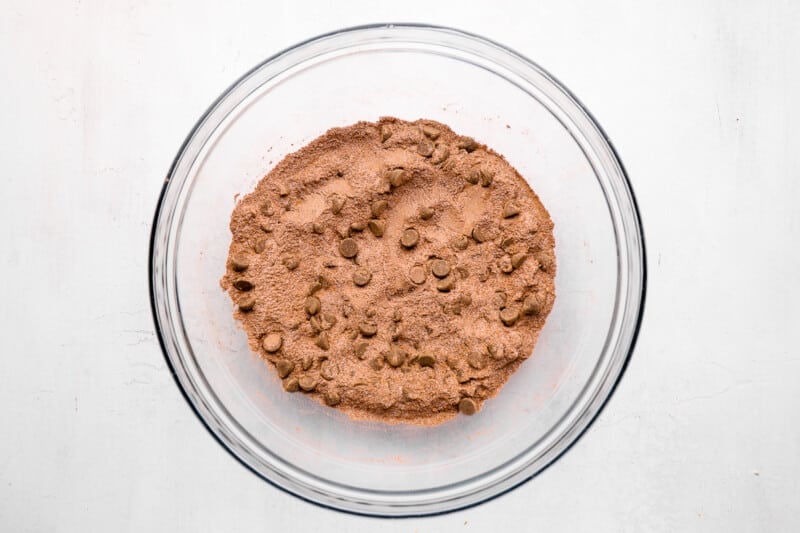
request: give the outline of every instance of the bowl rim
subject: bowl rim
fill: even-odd
[[[410,22],[394,23],[375,23],[345,27],[311,37],[286,48],[264,59],[245,72],[223,90],[206,109],[194,124],[184,139],[171,163],[158,197],[151,227],[148,251],[148,288],[151,312],[157,337],[162,355],[177,387],[194,414],[208,432],[230,456],[252,473],[283,492],[315,505],[347,514],[385,518],[407,518],[448,514],[477,506],[506,494],[526,483],[546,470],[568,452],[585,434],[594,423],[609,402],[626,372],[637,343],[643,320],[646,301],[648,271],[645,235],[639,206],[627,172],[617,151],[609,137],[595,117],[577,97],[556,77],[526,56],[509,47],[478,34],[447,26]],[[368,504],[359,509],[337,506],[294,491],[267,477],[239,457],[213,428],[202,414],[179,378],[177,370],[169,355],[157,308],[155,265],[155,253],[158,231],[166,194],[179,163],[200,128],[223,100],[239,85],[260,69],[282,57],[309,44],[339,35],[384,29],[391,30],[396,28],[440,32],[470,39],[490,45],[526,64],[547,78],[583,113],[596,129],[618,167],[622,183],[630,201],[634,226],[638,233],[639,250],[641,255],[641,286],[638,297],[639,306],[627,351],[615,378],[611,382],[607,393],[596,406],[594,411],[566,445],[533,472],[502,489],[486,495],[475,501],[457,503],[446,508],[399,514],[388,514],[370,510]]]

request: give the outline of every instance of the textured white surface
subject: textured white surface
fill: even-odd
[[[486,531],[490,530],[589,531],[786,531],[800,529],[800,255],[796,243],[800,230],[800,117],[799,6],[792,2],[613,2],[492,3],[493,9],[408,0],[381,7],[378,2],[188,2],[31,2],[4,0],[0,20],[0,66],[4,74],[0,142],[0,276],[0,403],[0,531]],[[455,26],[493,38],[533,58],[568,85],[599,119],[618,149],[632,179],[643,216],[650,260],[648,302],[638,347],[619,388],[598,421],[570,452],[538,478],[494,501],[466,511],[427,519],[381,521],[323,510],[274,489],[237,464],[205,431],[178,391],[163,362],[150,319],[146,274],[149,227],[162,180],[181,141],[208,104],[233,80],[263,58],[302,39],[343,26],[386,20],[411,20]]]

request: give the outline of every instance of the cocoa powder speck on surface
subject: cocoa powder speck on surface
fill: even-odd
[[[470,138],[459,136],[443,124],[428,120],[409,122],[384,117],[377,123],[363,122],[330,131],[284,159],[235,206],[230,223],[232,237],[226,271],[220,283],[236,304],[235,316],[244,327],[251,349],[273,366],[288,392],[302,393],[358,419],[431,425],[440,423],[460,413],[471,415],[496,393],[532,351],[555,298],[555,266],[553,224],[541,202],[522,177],[499,154]]]

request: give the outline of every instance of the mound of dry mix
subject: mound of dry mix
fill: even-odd
[[[554,301],[555,256],[552,220],[533,191],[505,158],[471,138],[458,135],[443,124],[428,120],[409,122],[385,117],[376,123],[362,122],[343,128],[334,128],[279,163],[234,209],[230,225],[232,236],[226,272],[220,283],[236,304],[235,316],[245,329],[251,348],[274,367],[286,391],[304,393],[355,418],[435,425],[460,413],[473,415],[486,399],[493,397],[522,362],[530,355]]]

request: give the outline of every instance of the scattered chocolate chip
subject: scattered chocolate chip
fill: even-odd
[[[370,337],[374,336],[377,332],[377,324],[372,322],[361,322],[359,325],[359,331],[363,337]]]
[[[381,143],[385,142],[387,140],[392,136],[393,132],[391,128],[388,124],[382,124],[380,127],[380,137]]]
[[[364,268],[358,268],[353,274],[352,279],[355,285],[359,286],[363,286],[367,285],[370,281],[372,277],[371,273],[368,269]]]
[[[433,217],[434,213],[434,211],[431,207],[423,206],[421,207],[420,207],[418,212],[419,214],[420,219],[424,220],[428,220]]]
[[[463,149],[470,153],[477,149],[479,145],[472,137],[463,136],[458,138],[457,146],[459,149]]]
[[[342,256],[346,258],[351,258],[355,257],[358,253],[358,246],[355,240],[351,238],[345,238],[340,242],[339,247],[339,251]]]
[[[330,349],[330,344],[328,335],[326,331],[321,331],[317,337],[315,341],[316,346],[317,346],[321,349],[326,351]]]
[[[458,405],[459,412],[465,415],[469,416],[474,415],[477,411],[477,404],[473,399],[469,398],[462,398]]]
[[[260,224],[260,229],[265,233],[271,233],[273,230],[272,225],[268,223],[264,223]]]
[[[246,270],[250,265],[249,259],[246,255],[242,254],[237,254],[231,257],[231,266],[234,271],[241,272]]]
[[[262,346],[266,352],[271,353],[277,352],[281,348],[283,340],[281,335],[277,333],[270,333],[265,336],[262,341]]]
[[[439,164],[445,161],[449,156],[449,150],[446,145],[442,144],[437,144],[431,156],[431,162],[434,164]]]
[[[293,256],[287,256],[282,261],[284,265],[287,269],[291,271],[296,269],[299,265],[299,262],[297,258]]]
[[[367,223],[363,221],[359,221],[351,223],[350,228],[352,231],[359,232],[363,231],[367,226]]]
[[[433,275],[439,278],[443,278],[447,276],[450,272],[450,267],[447,261],[441,259],[437,259],[432,262],[431,267],[431,271]]]
[[[320,369],[320,374],[325,380],[330,381],[335,378],[337,373],[335,367],[328,361],[326,361],[321,364]]]
[[[378,218],[387,210],[388,206],[388,202],[385,200],[375,200],[371,205],[370,209],[372,217]]]
[[[522,310],[524,314],[529,315],[535,315],[539,314],[543,306],[543,299],[540,295],[536,294],[529,294],[524,300],[522,306]]]
[[[438,280],[436,286],[437,290],[443,292],[447,292],[451,291],[454,287],[454,276],[449,276],[445,278]]]
[[[330,201],[331,207],[330,207],[332,214],[336,215],[340,213],[345,203],[345,199],[340,196],[336,195],[331,195]]]
[[[297,392],[299,389],[299,383],[297,377],[291,377],[284,380],[283,383],[283,388],[288,392]]]
[[[368,347],[368,343],[364,342],[359,342],[354,345],[354,353],[358,358],[363,360],[366,353]]]
[[[423,284],[426,280],[427,275],[424,266],[416,265],[411,267],[409,271],[409,277],[413,283],[419,285]]]
[[[323,330],[319,319],[317,316],[311,316],[309,320],[309,324],[313,332],[316,334]]]
[[[285,359],[281,359],[276,362],[276,367],[280,378],[286,378],[293,371],[295,367],[295,363],[289,360]]]
[[[377,356],[371,360],[369,364],[372,369],[376,371],[383,369],[384,365],[384,357],[382,356]]]
[[[417,359],[418,365],[425,367],[433,367],[436,361],[433,355],[429,354],[421,354]]]
[[[374,307],[369,307],[365,312],[365,317],[366,315],[369,319],[370,318],[374,317],[377,313],[377,309]]]
[[[417,146],[417,150],[419,154],[425,157],[429,157],[433,154],[435,147],[434,143],[428,138],[423,138]]]
[[[422,128],[423,134],[430,139],[435,140],[440,136],[440,130],[432,126],[427,125],[423,125]]]
[[[401,349],[397,347],[392,347],[386,359],[390,366],[394,367],[398,367],[402,365],[405,361],[407,356],[405,352]]]
[[[261,254],[266,248],[267,243],[266,239],[258,239],[253,246],[253,249],[256,254]]]
[[[314,296],[308,296],[305,301],[305,311],[310,315],[315,315],[319,312],[321,305],[320,299]]]
[[[503,309],[506,305],[507,301],[507,294],[502,291],[497,291],[493,298],[493,302],[495,306],[499,309]]]
[[[517,216],[520,212],[520,207],[514,202],[507,202],[503,208],[502,214],[503,218],[511,218]]]
[[[471,236],[476,242],[481,243],[488,241],[491,237],[489,232],[484,228],[480,226],[476,226],[472,229]]]
[[[368,222],[368,227],[371,233],[376,237],[382,237],[384,233],[385,229],[385,222],[382,220],[373,219]]]
[[[419,240],[419,234],[417,230],[413,228],[407,228],[402,234],[400,240],[400,244],[405,248],[410,249],[416,246]]]
[[[238,305],[239,310],[243,312],[247,312],[251,311],[254,307],[256,301],[253,295],[247,295],[240,299]]]
[[[527,258],[527,254],[521,252],[511,255],[511,263],[514,269],[519,269]]]
[[[499,315],[501,320],[504,325],[509,327],[515,324],[519,317],[519,311],[516,309],[510,307],[506,307],[500,311]]]
[[[483,168],[480,173],[480,182],[482,187],[489,187],[493,183],[494,173]]]
[[[233,285],[237,290],[246,292],[251,290],[254,288],[254,284],[247,280],[237,280],[233,282]]]
[[[403,168],[397,168],[386,171],[385,176],[388,180],[392,187],[399,187],[406,183],[408,179],[408,174]]]
[[[313,377],[305,375],[299,378],[298,382],[299,386],[303,391],[310,392],[314,390],[317,385],[317,381]]]
[[[323,397],[326,404],[330,406],[336,406],[341,402],[341,398],[338,392],[334,390],[329,390],[325,392]]]
[[[511,273],[514,269],[512,262],[510,257],[506,255],[500,258],[498,262],[498,266],[501,272],[507,274]]]
[[[477,185],[478,184],[480,180],[480,176],[478,172],[474,170],[470,172],[465,176],[465,180],[469,183],[473,185]]]
[[[337,322],[336,316],[332,313],[328,312],[321,313],[321,326],[323,330],[328,330],[332,328]]]
[[[312,366],[314,361],[314,357],[310,355],[305,355],[301,362],[301,366],[302,370],[306,371],[310,369]]]
[[[467,358],[467,361],[470,367],[480,370],[485,368],[486,364],[481,354],[477,352],[471,352]]]
[[[463,251],[467,249],[469,242],[468,238],[464,235],[460,235],[455,237],[451,240],[451,247],[458,251]]]
[[[499,360],[503,358],[504,349],[502,345],[496,344],[488,344],[486,348],[489,355],[492,359]]]
[[[312,231],[316,234],[323,234],[324,232],[324,226],[321,222],[317,221],[316,221],[312,223]]]

